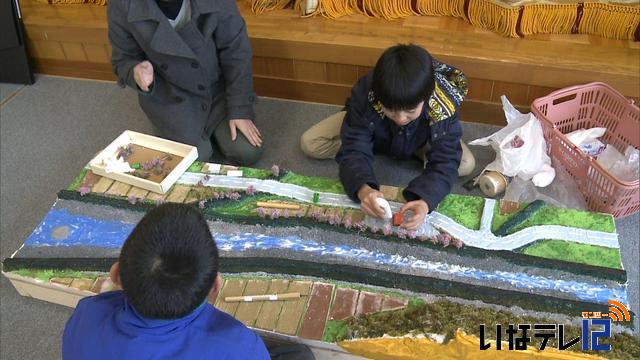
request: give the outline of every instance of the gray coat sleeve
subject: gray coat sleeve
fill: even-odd
[[[218,25],[214,35],[217,46],[226,92],[227,104],[227,120],[234,119],[255,119],[253,105],[256,99],[253,92],[252,69],[252,53],[244,21],[239,12],[235,1],[225,1]]]
[[[122,87],[129,86],[136,90],[139,90],[133,76],[133,67],[145,59],[145,54],[136,41],[128,29],[127,14],[121,1],[109,1],[107,12],[108,18],[108,35],[112,49],[112,54],[111,61],[114,72],[118,79],[118,84]]]

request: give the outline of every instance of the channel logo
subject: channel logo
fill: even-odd
[[[608,314],[603,314],[603,316],[607,316],[611,318],[613,322],[622,321],[630,321],[631,319],[630,314],[628,310],[625,305],[618,301],[614,300],[609,300],[608,303],[610,305]]]
[[[631,321],[631,315],[626,306],[617,300],[608,300],[609,312],[587,311],[582,312],[582,335],[574,338],[566,338],[565,324],[508,324],[503,334],[502,324],[496,324],[495,350],[502,350],[502,341],[503,335],[508,341],[508,350],[526,350],[531,343],[533,338],[541,339],[539,350],[544,350],[551,339],[556,339],[557,349],[561,351],[566,350],[580,343],[582,351],[611,351],[611,345],[600,341],[611,337],[612,322],[622,322]],[[480,350],[486,350],[492,348],[492,342],[487,342],[485,324],[480,324]]]

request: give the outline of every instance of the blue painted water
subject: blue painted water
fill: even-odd
[[[117,221],[108,221],[100,220],[85,216],[73,214],[65,209],[58,209],[52,208],[42,221],[25,242],[25,246],[91,246],[111,248],[121,248],[124,242],[135,226],[134,224]],[[63,239],[57,239],[52,236],[54,230],[65,227],[68,231],[68,236]]]
[[[421,269],[427,274],[448,274],[464,278],[507,283],[518,289],[539,289],[552,290],[564,293],[573,294],[581,300],[606,304],[610,298],[628,304],[625,285],[611,288],[595,284],[546,278],[538,276],[500,271],[486,271],[468,267],[437,262],[420,260],[413,257],[390,254],[342,245],[329,245],[310,240],[306,240],[296,236],[278,237],[252,233],[232,234],[223,234],[213,231],[219,250],[223,252],[240,252],[250,249],[283,249],[317,255],[327,255],[362,260],[387,266]],[[120,248],[136,224],[115,221],[107,221],[70,213],[65,209],[52,209],[25,242],[25,246],[91,246],[111,248]],[[69,233],[67,239],[53,239],[52,232],[56,229],[64,226],[68,227]]]

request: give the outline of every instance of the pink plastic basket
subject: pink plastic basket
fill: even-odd
[[[596,82],[562,89],[533,101],[531,108],[535,116],[541,121],[550,156],[557,171],[567,171],[577,183],[579,189],[584,196],[587,205],[591,211],[610,213],[618,219],[640,211],[640,181],[625,182],[616,178],[600,166],[596,159],[586,154],[568,140],[565,134],[584,128],[605,127],[607,131],[600,141],[615,146],[622,154],[629,145],[640,148],[640,111],[639,107],[612,88],[604,83]]]

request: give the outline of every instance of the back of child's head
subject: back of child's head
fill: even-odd
[[[387,49],[378,60],[373,71],[373,78],[372,89],[376,97],[388,110],[407,110],[415,108],[419,103],[428,99],[431,95],[435,86],[434,72],[431,55],[426,50],[419,46],[411,44],[400,44]]]
[[[200,211],[191,206],[178,204],[163,204],[149,211],[140,221],[129,236],[122,248],[119,260],[120,278],[124,292],[136,311],[144,317],[158,319],[174,319],[188,315],[205,301],[214,283],[218,269],[218,251],[207,224]]]

